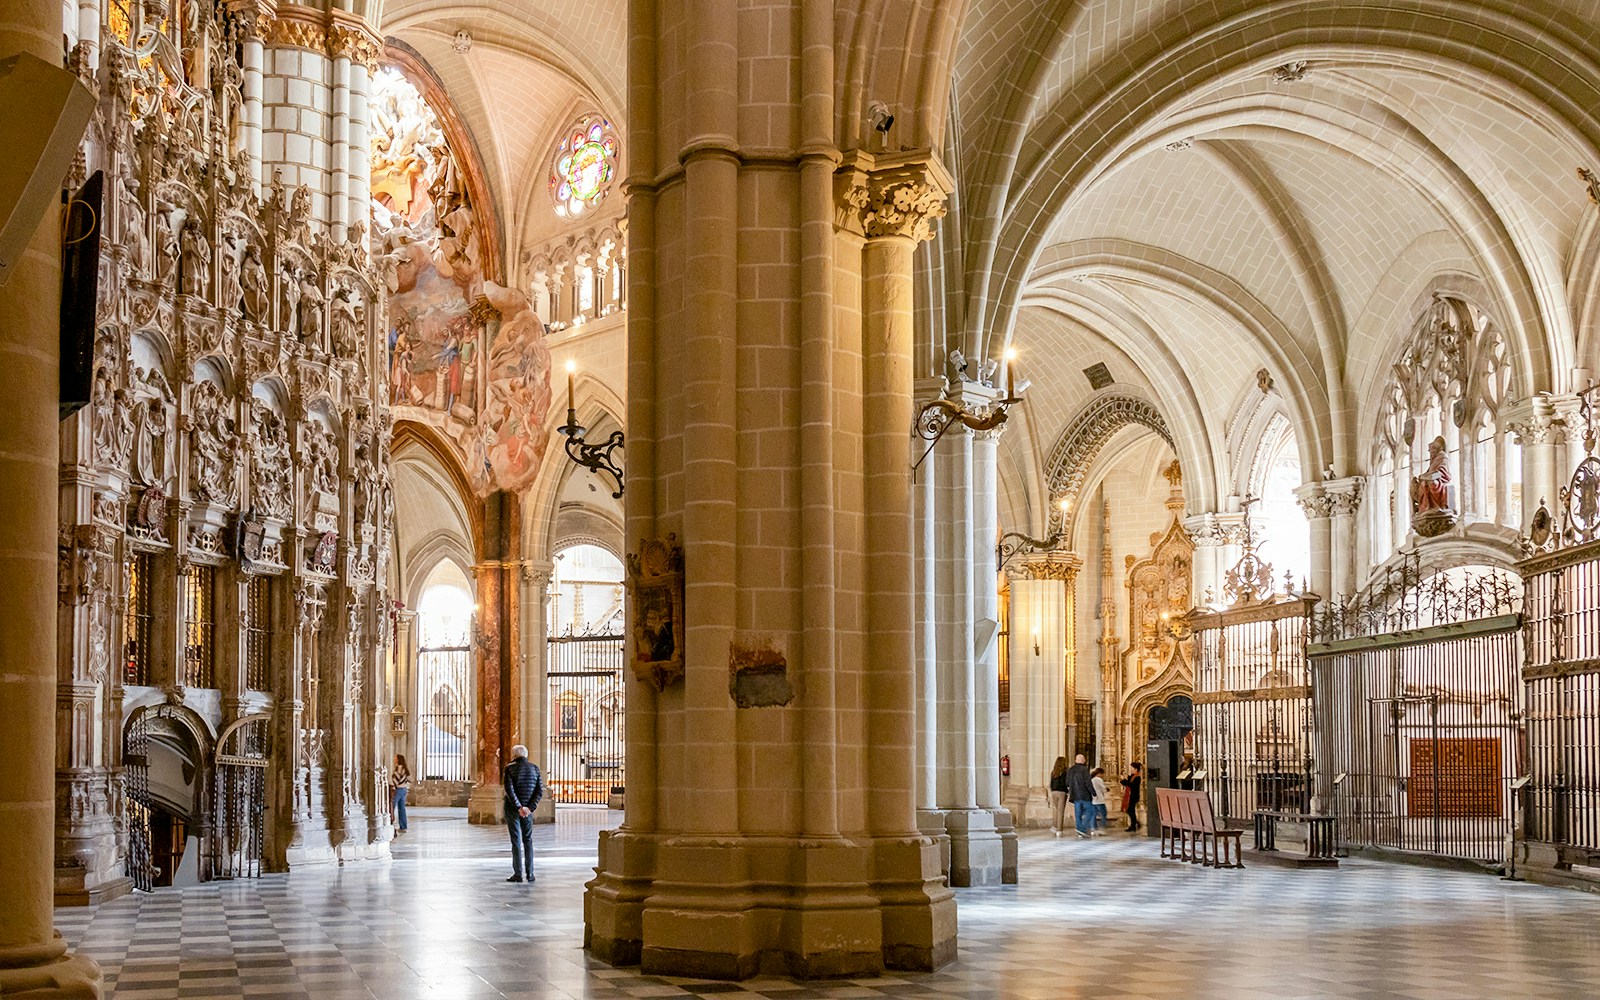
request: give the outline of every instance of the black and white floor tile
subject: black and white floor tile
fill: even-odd
[[[97,909],[59,909],[58,926],[74,948],[100,961],[115,1000],[248,997],[254,1000],[472,1000],[478,998],[625,1000],[660,997],[734,997],[738,1000],[899,997],[1137,1000],[1293,1000],[1299,998],[1434,1000],[1600,998],[1600,897],[1471,874],[1355,860],[1332,872],[1253,867],[1242,871],[1203,870],[1157,859],[1155,842],[1119,834],[1086,842],[1026,833],[1021,843],[1022,886],[959,891],[960,955],[940,973],[809,984],[765,977],[734,984],[645,976],[592,961],[582,949],[582,884],[592,874],[597,830],[621,814],[563,809],[558,825],[536,830],[537,883],[507,885],[509,847],[502,829],[468,827],[460,811],[417,809],[392,863],[303,872],[125,897]]]

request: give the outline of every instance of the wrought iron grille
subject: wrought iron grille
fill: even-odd
[[[1600,540],[1533,556],[1521,565],[1526,585],[1524,624],[1527,747],[1529,783],[1526,790],[1527,836],[1583,855],[1600,850]]]
[[[246,687],[252,691],[271,691],[271,667],[273,611],[273,578],[269,576],[250,575],[246,584],[245,619],[245,649]]]
[[[128,562],[124,624],[124,670],[123,683],[132,686],[149,686],[152,682],[154,602],[153,575],[153,554],[136,552]]]
[[[1315,732],[1311,678],[1305,654],[1310,601],[1292,597],[1191,617],[1187,622],[1193,629],[1196,690],[1194,697],[1194,758],[1197,786],[1210,793],[1216,812],[1231,822],[1244,823],[1258,810],[1306,811],[1309,806]]]
[[[1501,864],[1516,812],[1512,781],[1521,771],[1523,690],[1518,671],[1518,623],[1515,616],[1499,616],[1419,630],[1311,646],[1325,733],[1338,736],[1324,741],[1318,788],[1326,810],[1337,816],[1343,842]]]
[[[422,776],[424,780],[469,781],[470,686],[471,646],[459,645],[420,649],[417,655],[424,710],[420,716],[422,747]]]
[[[188,687],[215,688],[215,571],[213,567],[190,563],[185,569],[183,583],[185,640],[184,649],[183,682]]]
[[[225,738],[216,758],[215,788],[216,802],[208,853],[210,877],[216,879],[259,878],[262,872],[269,730],[267,717],[263,716],[245,720]]]
[[[1521,610],[1523,584],[1518,577],[1495,568],[1455,568],[1424,575],[1418,553],[1412,552],[1390,566],[1380,583],[1349,599],[1320,604],[1312,619],[1312,642],[1326,643],[1384,635],[1517,613]]]
[[[1088,760],[1096,760],[1098,743],[1096,720],[1096,702],[1091,699],[1075,699],[1074,706],[1075,741],[1074,754],[1083,754]]]
[[[150,818],[151,804],[149,789],[149,733],[145,713],[141,711],[131,720],[125,733],[122,763],[124,818],[127,839],[126,846],[125,872],[138,890],[153,891],[156,874],[152,851]]]
[[[549,636],[547,666],[550,739],[545,769],[547,790],[557,803],[605,804],[612,790],[625,785],[625,685],[623,671],[624,640],[621,614],[586,631]]]

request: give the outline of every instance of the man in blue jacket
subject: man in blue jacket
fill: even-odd
[[[514,873],[506,881],[514,883],[536,881],[532,869],[532,814],[542,798],[543,784],[539,768],[529,760],[527,747],[519,744],[512,748],[513,760],[503,771],[503,780],[505,817],[510,833]]]

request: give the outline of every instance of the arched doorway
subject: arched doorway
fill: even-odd
[[[596,544],[583,543],[558,552],[549,591],[547,675],[549,709],[547,767],[547,787],[556,803],[605,804],[624,784],[624,736],[625,682],[623,672],[623,566],[617,556]]]
[[[210,734],[203,720],[189,710],[172,704],[135,709],[124,729],[123,761],[126,779],[124,806],[128,831],[126,870],[136,888],[149,891],[157,887],[197,883],[210,877],[209,866],[202,863],[202,845],[210,833],[212,773],[209,760]]]
[[[1147,741],[1170,740],[1184,743],[1194,728],[1194,708],[1192,698],[1186,694],[1175,694],[1164,703],[1151,706],[1146,713]]]

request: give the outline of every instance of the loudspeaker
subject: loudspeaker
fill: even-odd
[[[60,306],[60,382],[59,415],[62,420],[89,402],[92,387],[99,256],[103,233],[103,171],[96,171],[77,194],[70,199],[64,212],[62,258],[62,290]]]
[[[0,61],[0,107],[7,108],[5,136],[6,155],[0,158],[0,286],[6,282],[15,262],[25,250],[51,200],[56,197],[81,142],[95,106],[95,96],[73,73],[24,52]]]

